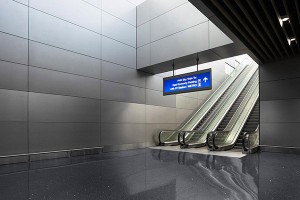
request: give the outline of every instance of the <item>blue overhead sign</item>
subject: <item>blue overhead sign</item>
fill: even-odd
[[[198,91],[204,90],[208,90],[212,89],[212,74],[211,69],[205,69],[207,70],[203,70],[186,74],[179,75],[165,78],[163,80],[163,95],[167,95],[183,93]]]

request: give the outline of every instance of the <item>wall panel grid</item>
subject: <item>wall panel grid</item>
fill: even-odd
[[[115,146],[121,149],[154,145],[153,135],[162,129],[175,129],[201,104],[209,93],[205,92],[168,96],[163,96],[162,89],[162,77],[137,71],[136,31],[136,7],[126,0],[15,0],[3,0],[0,12],[0,156],[12,155],[104,146]],[[172,3],[173,11],[178,5],[186,4],[187,0],[177,0]],[[164,13],[169,10],[168,5],[164,0],[165,7],[158,11]],[[152,37],[164,37],[166,33],[156,36],[152,32]],[[160,2],[156,0],[151,0],[155,4]],[[160,14],[155,12],[152,16]],[[177,31],[176,28],[169,31]]]

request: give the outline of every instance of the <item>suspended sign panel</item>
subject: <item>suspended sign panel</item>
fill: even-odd
[[[212,89],[212,73],[211,69],[206,69],[200,71],[169,77],[164,78],[163,81],[163,95],[169,95],[183,93],[198,91],[204,90],[208,90]]]

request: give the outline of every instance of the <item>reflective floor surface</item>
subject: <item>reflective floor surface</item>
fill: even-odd
[[[20,164],[0,166],[0,200],[21,200],[25,199],[44,200],[120,200],[127,200],[131,199],[142,200],[190,200],[224,200],[235,199],[239,200],[258,199],[268,200],[275,199],[300,199],[300,156],[291,154],[265,153],[250,155],[240,158],[234,158],[211,155],[205,155],[155,149],[140,149],[114,153],[103,153],[103,155],[71,158],[73,160],[59,159],[35,162],[28,164]]]

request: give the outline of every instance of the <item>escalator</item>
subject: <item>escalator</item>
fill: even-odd
[[[216,130],[209,133],[206,141],[207,145],[210,150],[228,150],[236,146],[243,146],[243,142],[245,131],[248,133],[255,131],[257,129],[259,122],[259,115],[258,111],[259,107],[258,102],[259,93],[258,80],[258,70],[251,79],[239,97],[224,118]]]
[[[250,115],[247,120],[247,121],[239,135],[239,136],[235,144],[234,148],[243,148],[243,140],[244,134],[245,132],[250,133],[255,132],[257,128],[259,125],[259,99],[255,104],[254,108],[252,110]]]
[[[247,73],[249,69],[248,64],[249,60],[244,60],[233,72],[224,82],[210,97],[197,111],[183,126],[177,130],[171,130],[161,131],[159,134],[159,145],[178,145],[178,135],[183,132],[189,131],[193,131],[199,129],[209,118],[212,113],[221,103],[228,94],[231,93],[234,88],[237,84],[237,82],[241,80]],[[189,136],[189,134],[186,135]]]
[[[209,124],[209,120],[213,118],[217,113],[218,109],[224,104],[224,100],[228,98],[232,93],[239,83],[243,78],[249,71],[250,67],[246,65],[246,67],[240,75],[229,87],[222,95],[218,100],[213,106],[204,116],[193,129],[192,131],[195,131],[190,134],[190,136],[184,133],[190,133],[188,132],[181,132],[185,135],[180,135],[184,138],[182,138],[180,144],[182,148],[187,148],[188,146],[191,147],[192,145],[187,145],[186,146],[185,141],[189,140],[189,144],[196,144],[197,140],[205,133],[202,131],[197,131],[205,128],[205,125]],[[198,145],[198,147],[199,147],[205,144],[203,143]]]
[[[224,93],[224,98],[220,101],[221,103],[211,110],[207,115],[210,115],[206,119],[202,124],[195,126],[199,129],[189,132],[185,131],[179,135],[179,140],[182,148],[201,147],[206,145],[206,137],[207,133],[217,130],[222,130],[226,127],[243,100],[253,84],[254,81],[257,81],[258,74],[257,65],[250,65],[247,70],[246,68],[239,78],[242,80],[237,79],[236,83],[232,84],[232,91],[229,90],[228,94]]]
[[[246,87],[244,88],[242,92],[232,106],[229,111],[226,115],[225,117],[220,124],[217,129],[217,131],[223,131],[226,127],[236,111],[245,97],[245,96],[249,90],[255,80],[256,76],[254,75],[248,83]]]

